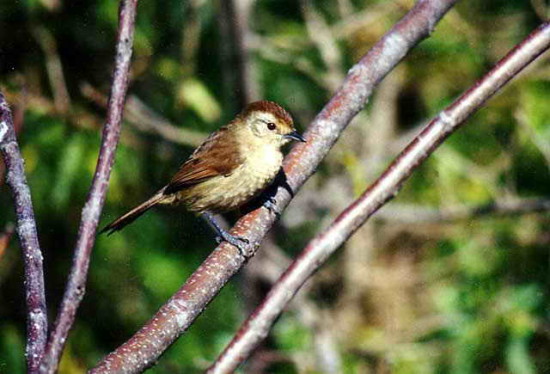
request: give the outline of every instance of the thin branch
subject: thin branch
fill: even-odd
[[[129,95],[126,101],[124,113],[125,120],[139,130],[143,132],[156,134],[167,141],[186,146],[198,147],[209,134],[200,131],[178,127],[149,107],[135,95]],[[99,106],[106,107],[108,103],[108,98],[97,89],[88,84],[82,84],[80,88],[81,93],[87,98],[91,100]]]
[[[54,98],[55,109],[59,113],[66,114],[70,108],[71,104],[70,96],[67,87],[65,77],[63,71],[63,66],[58,51],[56,40],[50,31],[44,27],[40,26],[34,29],[33,33],[38,43],[41,47],[44,53],[46,60],[46,69],[50,85]]]
[[[308,142],[295,146],[285,161],[284,168],[288,185],[293,191],[297,191],[313,173],[355,115],[362,109],[375,87],[419,41],[428,36],[438,21],[457,0],[420,0],[410,12],[387,33],[350,71],[341,88],[314,120],[305,134]],[[160,355],[184,332],[231,277],[243,266],[246,261],[235,247],[222,242],[210,255],[187,281],[153,317],[148,323],[129,340],[103,359],[90,373],[137,373],[154,364]],[[260,208],[251,212],[239,220],[231,232],[235,235],[248,238],[253,246],[258,247],[262,239],[275,221],[276,217],[272,212]],[[275,196],[277,210],[281,211],[290,203],[291,195],[287,189],[279,188]]]
[[[517,199],[509,201],[497,201],[490,203],[477,206],[460,206],[447,208],[443,209],[429,208],[421,206],[407,205],[395,205],[389,206],[377,214],[375,219],[387,222],[409,224],[444,223],[488,217],[503,216],[510,216],[550,211],[550,200],[546,199]]]
[[[115,65],[106,121],[103,130],[101,147],[93,180],[82,214],[72,267],[59,312],[52,332],[49,338],[40,368],[40,373],[54,373],[57,368],[69,331],[74,321],[77,309],[85,293],[86,280],[92,248],[95,241],[95,236],[100,214],[104,203],[109,179],[119,138],[125,98],[128,85],[133,42],[137,0],[122,0],[119,12],[119,26],[117,40]]]
[[[17,141],[11,111],[2,93],[0,93],[0,150],[7,170],[6,181],[12,191],[17,218],[17,231],[23,255],[25,272],[25,286],[27,313],[27,336],[26,355],[28,372],[37,371],[46,343],[48,326],[45,294],[42,253],[40,249],[30,190],[28,186],[24,172],[24,162]]]
[[[371,216],[398,193],[403,184],[431,153],[448,137],[464,124],[464,121],[525,67],[550,47],[550,22],[537,29],[505,57],[485,76],[428,124],[424,129],[405,149],[376,181],[354,202],[339,215],[327,229],[312,239],[299,256],[281,277],[258,308],[253,312],[215,363],[209,368],[208,373],[231,373],[246,359],[255,348],[267,335],[271,327],[284,308],[309,277]]]
[[[205,140],[208,134],[197,130],[176,126],[154,111],[149,107],[135,95],[130,95],[127,101],[125,115],[128,121],[133,124],[135,128],[145,132],[154,133],[169,141],[186,146],[197,147]]]

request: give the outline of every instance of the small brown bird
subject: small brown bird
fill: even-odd
[[[220,238],[236,246],[242,251],[241,244],[248,241],[233,236],[221,228],[212,215],[225,212],[238,208],[259,194],[272,182],[282,166],[283,155],[280,148],[290,140],[306,141],[295,129],[292,118],[288,112],[279,105],[270,101],[258,101],[250,104],[228,124],[210,135],[192,154],[175,175],[170,182],[149,199],[106,226],[101,232],[112,233],[121,229],[135,220],[152,207],[159,204],[182,204],[190,211],[197,213],[206,219]]]

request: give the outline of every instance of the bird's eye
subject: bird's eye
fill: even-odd
[[[267,123],[267,128],[272,131],[276,129],[276,127],[275,123],[271,122]]]

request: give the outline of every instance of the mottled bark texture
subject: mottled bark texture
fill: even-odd
[[[37,231],[30,192],[24,172],[24,162],[16,138],[11,111],[3,95],[0,92],[0,150],[7,170],[6,181],[12,191],[17,219],[17,231],[24,261],[26,306],[27,310],[27,332],[26,355],[28,372],[37,371],[46,343],[47,335],[47,319],[43,267],[43,259],[38,240]]]

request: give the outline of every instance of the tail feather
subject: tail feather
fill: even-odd
[[[142,215],[148,210],[162,201],[165,197],[161,192],[154,195],[154,196],[115,220],[102,229],[99,233],[101,234],[107,232],[107,235],[110,235],[115,232],[120,230],[126,226],[134,221]]]

